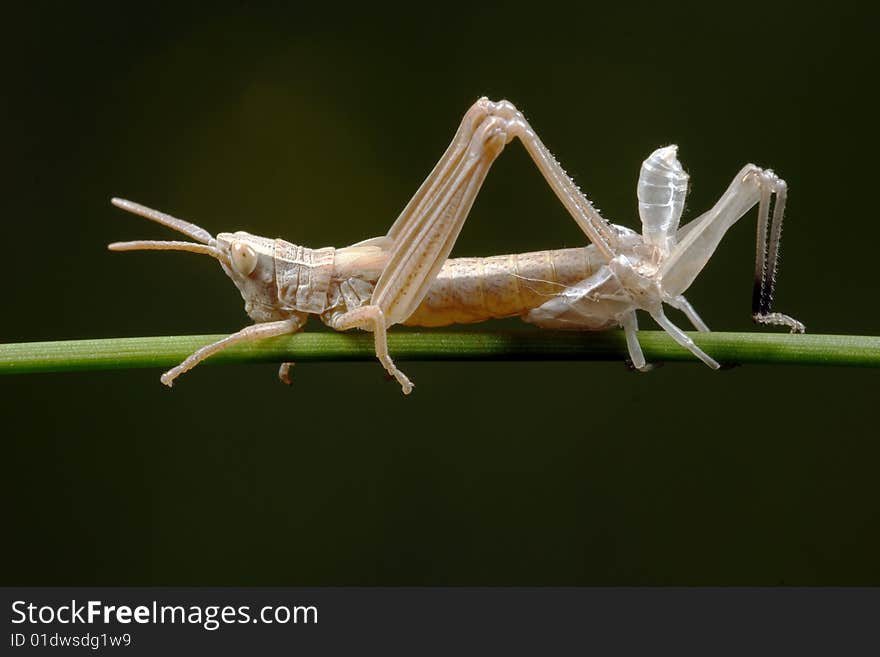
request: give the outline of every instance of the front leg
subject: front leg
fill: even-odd
[[[254,324],[243,329],[219,341],[201,348],[188,357],[179,365],[164,373],[159,380],[167,386],[172,387],[175,379],[182,374],[192,369],[202,361],[228,347],[238,343],[259,340],[277,336],[296,333],[302,326],[302,322],[298,317],[285,320]]]

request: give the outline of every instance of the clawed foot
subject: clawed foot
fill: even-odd
[[[753,320],[759,324],[783,326],[789,327],[791,333],[799,333],[801,334],[805,332],[805,325],[799,321],[791,317],[781,313],[769,313],[767,314],[759,314],[753,316]]]
[[[630,358],[626,358],[625,362],[627,369],[632,372],[649,372],[660,366],[659,364],[647,363],[640,367],[637,367]]]
[[[414,386],[408,378],[401,371],[394,369],[396,370],[392,373],[394,377],[401,386],[404,395],[409,395],[412,391]]]
[[[162,374],[160,378],[161,383],[170,388],[173,387],[174,380],[184,371],[180,366],[171,369]]]

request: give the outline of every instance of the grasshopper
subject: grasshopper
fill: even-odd
[[[638,370],[649,369],[638,341],[637,309],[647,312],[673,339],[714,370],[720,366],[664,315],[663,304],[681,310],[698,331],[710,330],[683,295],[711,257],[727,230],[755,205],[759,206],[752,316],[756,323],[787,326],[792,332],[804,332],[804,325],[772,309],[787,184],[771,171],[749,164],[742,168],[713,207],[683,227],[679,227],[689,180],[678,159],[676,145],[655,150],[642,164],[637,188],[642,234],[604,219],[555,159],[517,108],[508,101],[492,102],[482,97],[468,110],[446,152],[386,234],[342,248],[309,248],[240,231],[213,235],[197,225],[123,199],[113,198],[113,205],[171,228],[196,241],[135,241],[110,243],[109,250],[180,250],[213,256],[241,292],[247,313],[255,323],[196,352],[160,377],[165,386],[206,358],[234,344],[299,332],[312,314],[335,330],[361,329],[373,332],[376,357],[407,395],[414,385],[395,365],[388,351],[386,330],[393,325],[437,326],[516,316],[541,327],[584,330],[624,329],[631,363]],[[586,247],[482,258],[447,259],[492,163],[514,137],[519,139],[560,201],[591,242]],[[289,362],[280,367],[279,378],[289,383]]]

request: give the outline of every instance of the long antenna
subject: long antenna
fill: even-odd
[[[216,241],[208,231],[194,224],[128,200],[113,197],[110,202],[116,207],[159,223],[188,236],[204,244],[213,245]]]
[[[218,250],[212,245],[181,241],[168,241],[140,240],[138,241],[115,242],[108,245],[108,249],[112,251],[155,250],[168,250],[185,251],[209,255],[216,258],[218,257]]]

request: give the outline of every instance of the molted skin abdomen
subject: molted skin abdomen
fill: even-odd
[[[479,258],[456,258],[446,262],[420,305],[403,324],[414,326],[439,326],[480,322],[488,319],[520,316],[543,304],[567,287],[589,277],[603,263],[593,246],[588,247]]]
[[[688,185],[688,176],[677,159],[677,146],[669,146],[655,151],[642,163],[637,189],[637,195],[639,203],[639,214],[642,222],[645,241],[667,253],[674,241],[684,206]]]

